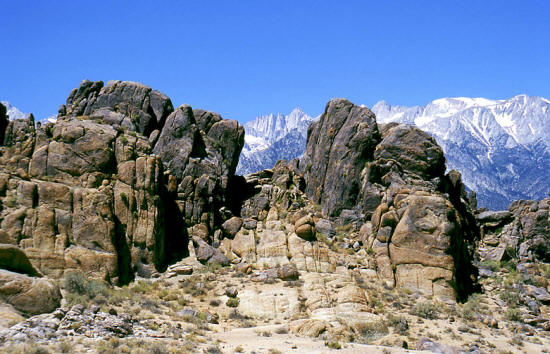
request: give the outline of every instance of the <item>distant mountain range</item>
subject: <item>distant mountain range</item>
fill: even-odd
[[[477,193],[479,205],[493,209],[506,209],[511,201],[519,199],[541,199],[548,196],[550,189],[550,101],[544,98],[519,95],[507,100],[492,100],[481,98],[444,98],[435,100],[424,106],[411,107],[391,105],[382,100],[372,107],[379,124],[394,122],[412,124],[433,135],[445,152],[448,168],[460,171],[466,185]],[[308,126],[314,119],[297,107],[289,114],[270,114],[245,123],[245,142],[237,169],[237,174],[246,174],[272,167],[279,158],[289,160],[301,156],[305,149]],[[6,101],[2,101],[11,120],[29,116]],[[54,115],[37,121],[56,121]]]
[[[479,205],[493,209],[506,209],[511,201],[519,199],[541,199],[547,196],[550,190],[550,101],[543,98],[520,95],[507,100],[490,100],[482,98],[444,98],[433,101],[425,106],[392,106],[383,101],[376,103],[372,108],[379,124],[394,122],[412,124],[433,135],[445,152],[448,168],[460,171],[466,185],[477,193]],[[264,116],[245,124],[245,146],[239,162],[237,173],[244,174],[272,167],[278,159],[289,159],[300,156],[304,153],[308,124],[315,119],[297,109],[287,116],[281,114]]]
[[[242,175],[273,167],[276,161],[280,159],[290,160],[297,157],[301,156],[304,152],[306,144],[308,126],[314,119],[306,114],[297,107],[289,115],[277,114],[272,114],[265,116],[261,116],[252,121],[245,123],[245,144],[242,150],[236,173]]]

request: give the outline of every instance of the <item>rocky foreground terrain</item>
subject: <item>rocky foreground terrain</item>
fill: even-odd
[[[330,100],[319,120],[309,125],[306,152],[301,160],[279,161],[270,169],[243,176],[234,175],[244,142],[243,127],[212,112],[183,105],[175,109],[167,96],[140,83],[113,81],[104,83],[85,81],[70,94],[55,123],[35,124],[33,117],[10,121],[0,105],[0,347],[5,352],[205,352],[209,353],[402,352],[417,350],[442,353],[547,352],[550,345],[550,200],[514,202],[507,211],[477,210],[475,194],[467,194],[458,171],[446,172],[444,153],[431,136],[408,124],[379,124],[371,111],[343,99]]]

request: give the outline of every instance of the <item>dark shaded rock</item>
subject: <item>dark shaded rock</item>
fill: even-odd
[[[173,110],[172,103],[167,96],[140,83],[125,81],[109,81],[105,87],[101,81],[95,82],[84,80],[78,89],[72,91],[64,108],[60,108],[60,115],[75,116],[89,116],[96,117],[109,124],[116,124],[129,130],[135,131],[148,136],[153,131],[163,125],[166,118]]]
[[[198,158],[206,156],[206,147],[194,118],[192,108],[186,104],[176,109],[173,113],[169,115],[161,132],[157,143],[154,148],[155,155],[157,153],[165,163],[166,168],[180,181],[181,181],[190,157]]]
[[[5,132],[7,127],[9,123],[9,117],[8,117],[6,112],[7,112],[6,108],[1,102],[0,105],[0,145],[3,145],[4,143]]]
[[[229,263],[229,261],[225,255],[218,249],[211,246],[200,238],[193,238],[193,244],[195,248],[195,253],[198,260],[202,263],[207,263],[212,264],[216,263],[223,266],[227,266]]]
[[[371,181],[379,181],[387,186],[393,182],[397,182],[403,185],[408,179],[425,180],[430,180],[434,178],[443,176],[445,171],[445,158],[442,150],[431,136],[415,127],[403,124],[387,124],[382,131],[383,140],[376,146],[374,154],[374,163],[370,165],[369,177]]]
[[[320,204],[324,214],[331,216],[339,216],[342,209],[351,209],[356,206],[361,186],[361,171],[365,164],[372,159],[375,148],[380,140],[380,136],[374,115],[369,109],[357,106],[344,99],[333,99],[327,105],[318,122],[311,123],[308,129],[308,135],[306,151],[300,164],[306,183],[306,194],[315,202]]]
[[[235,236],[240,229],[243,224],[243,220],[241,218],[237,217],[233,217],[226,221],[222,224],[222,228],[224,231],[227,237],[232,238]]]
[[[27,257],[23,250],[18,247],[14,245],[0,244],[0,269],[3,269],[19,273],[26,274],[30,276],[38,276],[39,274],[34,268]]]
[[[248,230],[252,230],[256,229],[257,225],[257,221],[253,219],[249,218],[243,220],[243,227]]]
[[[484,211],[477,215],[476,218],[480,223],[491,222],[499,222],[509,220],[513,215],[511,212],[507,211]]]
[[[299,277],[299,273],[295,264],[291,263],[289,263],[281,266],[278,270],[278,274],[279,278],[286,281],[297,280]]]
[[[177,191],[177,198],[187,222],[191,224],[202,223],[208,226],[209,232],[213,233],[214,228],[218,227],[221,219],[220,210],[226,203],[229,182],[233,176],[244,141],[244,130],[236,121],[218,120],[219,116],[214,113],[198,110],[201,121],[197,122],[190,106],[182,105],[169,115],[153,150],[154,153],[159,155],[169,173],[175,177],[174,183],[178,184]]]

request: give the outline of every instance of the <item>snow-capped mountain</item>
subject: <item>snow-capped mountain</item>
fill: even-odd
[[[21,112],[17,107],[11,105],[8,101],[1,101],[0,103],[1,103],[5,106],[7,110],[7,114],[10,120],[19,119],[23,119],[28,117],[28,115],[29,114]]]
[[[304,153],[307,136],[307,129],[310,122],[314,120],[300,109],[296,108],[289,115],[277,114],[272,114],[265,116],[261,116],[252,121],[248,122],[244,124],[245,132],[245,143],[240,158],[236,173],[242,175],[273,167],[277,160],[282,159],[289,160],[300,156]]]
[[[372,110],[376,114],[378,123],[398,122],[412,124],[429,133],[434,137],[445,152],[448,168],[460,171],[466,185],[477,193],[479,205],[493,209],[505,209],[511,201],[518,199],[540,199],[548,196],[550,189],[550,101],[543,98],[519,95],[507,100],[490,100],[482,98],[446,98],[435,100],[425,106],[406,107],[402,106],[392,106],[382,100],[373,106]]]
[[[19,119],[24,119],[28,117],[30,113],[25,113],[21,112],[18,108],[12,105],[7,101],[0,101],[6,108],[7,110],[7,114],[10,120]],[[52,123],[56,122],[57,118],[57,115],[51,115],[51,116],[44,118],[36,120],[35,121],[43,123]]]

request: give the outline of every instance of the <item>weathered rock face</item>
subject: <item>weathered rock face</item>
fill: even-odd
[[[361,230],[364,245],[374,251],[378,274],[390,286],[404,286],[428,295],[438,295],[463,299],[475,288],[476,269],[471,264],[473,244],[479,232],[473,216],[467,204],[467,197],[459,175],[455,170],[445,176],[445,161],[443,152],[432,137],[416,128],[401,124],[391,124],[378,127],[374,115],[368,109],[356,106],[348,101],[339,99],[330,101],[319,121],[310,126],[306,152],[300,164],[306,180],[306,192],[310,198],[321,204],[323,213],[336,219],[337,223],[345,225],[351,223]]]
[[[219,211],[225,204],[228,181],[232,178],[244,140],[244,130],[237,122],[224,120],[215,113],[199,110],[193,112],[189,106],[183,106],[174,111],[170,100],[160,92],[138,83],[113,81],[104,86],[102,82],[85,81],[74,90],[61,108],[57,122],[37,126],[32,118],[12,121],[7,124],[0,154],[0,198],[2,205],[0,216],[0,243],[15,245],[25,250],[35,268],[44,274],[59,277],[66,269],[79,268],[89,275],[103,278],[116,283],[125,283],[131,280],[136,269],[161,270],[187,253],[187,228],[197,224],[206,229],[207,238],[224,222]],[[0,125],[7,122],[0,117]]]
[[[109,81],[105,87],[102,81],[94,82],[84,80],[78,89],[74,89],[69,96],[65,105],[60,106],[59,116],[92,116],[108,124],[116,124],[128,130],[134,131],[147,136],[154,130],[162,127],[166,118],[173,110],[172,103],[167,96],[140,83],[115,81]]]
[[[1,103],[0,104],[0,142],[3,142],[6,128],[9,123],[9,118],[7,115],[7,111],[5,106]]]
[[[527,201],[523,200],[514,202],[509,206],[509,211],[491,212],[483,212],[477,215],[477,219],[481,223],[484,236],[483,245],[478,249],[483,258],[498,261],[506,257],[517,257],[520,262],[531,262],[536,261],[550,263],[550,198],[539,201]]]
[[[333,99],[327,105],[318,122],[311,123],[308,129],[308,136],[306,150],[301,165],[306,182],[306,192],[314,202],[321,204],[323,213],[332,216],[339,216],[343,209],[353,209],[359,202],[358,198],[361,185],[361,170],[365,163],[371,160],[376,146],[380,140],[380,136],[374,115],[369,109],[357,106],[344,99]]]
[[[190,106],[184,105],[169,115],[153,150],[161,158],[173,179],[174,190],[177,194],[177,202],[185,217],[188,224],[201,224],[205,226],[211,235],[218,224],[223,221],[219,211],[226,203],[226,192],[229,181],[234,174],[240,151],[244,143],[244,129],[235,121],[224,120],[217,114],[201,110],[192,110]]]

